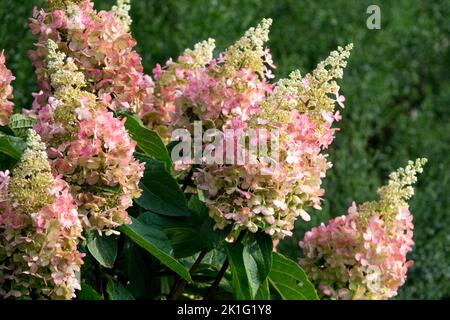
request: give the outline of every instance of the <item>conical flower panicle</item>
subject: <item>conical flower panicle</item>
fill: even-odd
[[[19,162],[12,172],[12,176],[7,172],[0,172],[0,194],[7,194],[0,199],[0,297],[4,298],[39,299],[70,299],[75,297],[75,290],[79,290],[80,286],[77,275],[80,271],[83,254],[78,251],[77,246],[80,239],[82,230],[75,202],[71,195],[69,185],[58,177],[54,178],[51,174],[50,167],[45,151],[46,147],[35,132],[30,129],[27,140],[27,147]]]
[[[323,151],[333,142],[335,129],[330,126],[341,117],[335,110],[336,103],[343,106],[344,98],[339,95],[336,80],[341,78],[352,45],[333,51],[328,58],[319,64],[316,70],[304,77],[297,71],[292,73],[290,78],[278,81],[275,85],[270,82],[273,77],[271,70],[274,66],[270,52],[266,47],[271,19],[263,19],[257,27],[251,28],[237,41],[216,58],[211,58],[215,43],[211,40],[200,43],[192,50],[187,50],[175,61],[169,60],[164,67],[157,66],[154,70],[155,88],[152,109],[144,118],[148,126],[159,131],[167,141],[175,129],[183,128],[194,134],[193,123],[200,120],[204,129],[232,130],[248,135],[252,132],[276,130],[280,137],[280,158],[273,169],[263,159],[263,155],[257,154],[258,162],[241,164],[233,163],[218,164],[202,163],[194,175],[195,183],[206,193],[206,202],[218,229],[231,224],[236,229],[246,228],[253,232],[262,230],[278,239],[291,235],[294,224],[299,216],[305,220],[311,219],[306,211],[310,207],[320,208],[321,198],[324,192],[320,184],[330,166]],[[191,168],[189,162],[182,165],[176,164],[176,168],[184,170]]]
[[[348,210],[348,214],[330,220],[327,225],[322,224],[306,233],[304,239],[299,243],[305,256],[299,261],[312,281],[316,284],[323,295],[335,299],[387,299],[396,295],[399,288],[405,283],[407,270],[414,263],[406,258],[407,253],[412,250],[413,243],[413,228],[412,217],[406,201],[412,196],[413,192],[411,185],[417,181],[416,174],[421,172],[426,159],[418,159],[414,162],[410,161],[407,166],[391,174],[388,184],[377,190],[380,197],[379,201],[367,202],[359,206],[354,203]]]
[[[12,177],[9,182],[9,194],[13,207],[21,208],[26,213],[33,213],[54,200],[54,196],[49,192],[53,185],[53,176],[51,172],[51,168],[47,157],[45,144],[41,142],[40,137],[33,131],[29,131],[27,139],[27,148],[24,152],[19,163],[12,171]]]
[[[194,175],[198,184],[208,196],[207,203],[218,228],[231,224],[236,228],[247,228],[253,232],[261,230],[278,239],[291,236],[295,222],[299,217],[307,221],[311,218],[306,210],[311,207],[319,209],[324,191],[321,187],[321,182],[326,172],[331,166],[323,152],[333,141],[335,129],[331,127],[334,122],[340,120],[339,112],[333,111],[337,102],[343,106],[335,80],[342,76],[342,71],[352,46],[332,52],[325,62],[320,63],[313,75],[301,76],[299,71],[293,72],[289,79],[279,80],[267,94],[262,95],[257,108],[253,109],[241,128],[257,130],[265,129],[269,132],[274,129],[279,135],[279,157],[275,167],[269,169],[268,164],[261,160],[256,164],[224,166],[206,166]],[[339,96],[341,100],[330,96],[330,92]],[[341,70],[328,73],[326,70]]]
[[[255,28],[250,28],[245,35],[216,58],[212,57],[216,42],[212,39],[195,44],[194,49],[188,49],[175,61],[169,60],[164,67],[157,65],[153,71],[155,85],[152,106],[143,116],[144,121],[149,127],[158,130],[167,141],[173,131],[180,128],[191,130],[194,121],[199,120],[212,127],[220,129],[227,128],[246,128],[246,123],[251,116],[257,112],[261,103],[267,94],[272,91],[272,86],[267,81],[271,75],[268,65],[272,63],[269,51],[263,47],[268,38],[269,27],[271,23],[271,19],[265,19]]]
[[[51,85],[52,96],[40,96],[41,104],[36,107],[33,112],[38,121],[35,129],[48,144],[48,152],[50,156],[53,170],[60,175],[70,184],[72,192],[77,202],[84,226],[89,229],[108,230],[130,222],[126,209],[132,205],[132,198],[140,196],[139,181],[143,174],[143,165],[136,160],[133,155],[136,144],[130,137],[124,126],[125,119],[117,119],[108,109],[112,106],[104,101],[99,101],[93,93],[85,90],[87,86],[84,75],[70,57],[58,50],[55,42],[48,40],[47,68]]]
[[[189,84],[189,78],[195,73],[197,69],[203,69],[213,58],[213,53],[215,46],[215,39],[209,39],[196,44],[193,49],[186,49],[182,55],[175,61],[169,60],[162,68],[158,63],[153,70],[153,75],[155,82],[151,102],[141,111],[140,116],[145,124],[150,128],[158,132],[164,140],[169,141],[171,133],[174,129],[171,125],[175,118],[175,114],[179,98]]]
[[[116,6],[110,11],[98,11],[94,9],[94,4],[89,0],[49,0],[46,9],[35,10],[30,25],[32,32],[39,36],[39,41],[35,50],[30,51],[29,55],[35,67],[39,85],[43,95],[51,95],[51,81],[46,63],[48,53],[45,47],[49,39],[55,41],[58,49],[68,57],[77,67],[86,79],[85,90],[93,94],[106,103],[114,110],[127,110],[133,112],[141,112],[141,108],[147,109],[152,91],[152,81],[150,77],[144,74],[141,56],[133,49],[136,43],[130,33],[130,27],[131,19],[128,13],[130,8],[129,0],[119,0]],[[34,103],[41,106],[45,105],[45,100],[42,104],[38,98]]]

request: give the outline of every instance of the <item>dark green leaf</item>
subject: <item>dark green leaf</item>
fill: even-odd
[[[240,300],[247,300],[252,299],[251,289],[249,283],[243,259],[243,252],[244,246],[240,243],[227,243],[225,247],[227,252],[228,259],[229,259],[232,277],[233,295],[235,299]]]
[[[119,283],[109,279],[106,290],[108,294],[109,299],[112,300],[135,300],[135,299],[131,293],[127,290]]]
[[[145,209],[159,214],[171,216],[188,216],[189,212],[186,200],[184,195],[175,179],[170,174],[166,169],[164,163],[141,154],[136,154],[136,157],[140,160],[146,163],[144,177],[141,179],[140,186],[143,191],[140,198],[136,199],[136,203],[140,206]]]
[[[11,157],[7,155],[0,152],[0,171],[8,170],[14,167],[18,160]]]
[[[127,283],[126,289],[137,299],[152,299],[160,294],[160,276],[158,275],[161,269],[161,266],[158,260],[151,255],[148,251],[134,243],[130,239],[126,239],[124,246],[124,249],[117,262],[117,264],[126,275]]]
[[[270,300],[270,295],[269,282],[267,278],[261,285],[255,297],[256,300]]]
[[[248,279],[253,299],[255,297],[260,287],[266,279],[270,271],[272,264],[272,257],[273,243],[271,237],[264,233],[258,233],[254,234],[250,233],[247,237],[248,241],[246,241],[243,251],[243,260]]]
[[[202,224],[199,233],[205,247],[211,250],[219,245],[226,237],[230,233],[230,229],[231,228],[227,227],[221,230],[219,229],[214,230],[215,223],[213,219],[207,216]]]
[[[103,300],[102,296],[93,288],[89,285],[85,283],[82,282],[81,285],[81,289],[78,293],[77,291],[77,299],[80,300]]]
[[[19,160],[22,154],[26,147],[26,142],[22,139],[17,137],[6,135],[0,132],[0,153],[3,153],[17,160]]]
[[[191,216],[199,226],[205,219],[210,218],[208,213],[209,211],[204,202],[200,201],[197,194],[196,196],[195,194],[190,197],[188,204],[188,207],[191,212]]]
[[[298,264],[286,257],[278,253],[272,253],[273,259],[272,268],[269,274],[269,280],[272,285],[278,292],[283,299],[288,300],[317,300],[318,296],[314,287],[308,279],[304,271]]]
[[[163,230],[171,229],[181,227],[186,227],[187,221],[186,223],[187,217],[175,217],[162,215],[152,212],[147,211],[139,215],[137,219],[144,224],[152,226],[158,229]]]
[[[107,268],[113,268],[115,260],[117,256],[118,245],[116,236],[101,236],[95,231],[88,239],[87,247],[89,251],[96,260],[103,266]]]
[[[172,167],[172,163],[169,152],[161,139],[158,133],[154,132],[143,126],[139,119],[132,115],[126,115],[127,121],[126,119],[125,126],[129,133],[132,139],[136,141],[138,148],[145,154],[154,158],[163,161],[169,171]]]
[[[161,231],[151,226],[144,224],[136,219],[132,218],[132,225],[125,225],[120,227],[120,231],[124,233],[137,244],[148,251],[162,263],[191,283],[191,278],[187,269],[178,261],[173,256],[173,250],[170,242],[166,235]]]
[[[190,228],[184,227],[186,228],[181,228],[169,229],[173,234],[171,238],[171,243],[173,247],[174,251],[175,257],[180,258],[187,257],[192,255],[200,251],[205,247],[202,239],[200,235],[197,231]]]
[[[207,207],[204,202],[199,199],[198,195],[192,195],[190,199],[188,205],[191,213],[190,222],[195,226],[199,226],[198,230],[199,236],[204,244],[204,248],[205,247],[211,250],[216,247],[219,243],[225,239],[229,232],[229,227],[222,230],[214,229],[215,223],[213,219],[209,217],[209,211]]]
[[[236,299],[255,299],[259,293],[260,296],[267,296],[267,278],[271,268],[272,260],[272,239],[268,235],[261,233],[249,234],[245,239],[244,243],[232,243],[226,245],[227,254],[229,258],[231,267],[234,295]]]

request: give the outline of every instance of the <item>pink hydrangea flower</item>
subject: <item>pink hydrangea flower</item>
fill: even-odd
[[[152,108],[143,118],[149,127],[155,129],[167,140],[175,129],[182,128],[194,133],[194,121],[202,121],[203,129],[234,130],[234,149],[237,145],[239,131],[249,135],[253,131],[256,135],[248,145],[257,145],[264,140],[262,128],[271,133],[266,137],[269,142],[272,129],[280,133],[279,142],[280,158],[275,166],[263,155],[257,154],[258,161],[251,163],[248,151],[243,154],[244,163],[211,164],[204,160],[193,175],[195,183],[206,194],[206,203],[210,210],[210,214],[216,223],[215,227],[221,229],[229,225],[236,229],[248,229],[253,232],[264,231],[278,240],[291,235],[298,216],[307,221],[311,218],[305,209],[312,207],[319,209],[324,190],[320,186],[326,172],[331,166],[324,151],[332,142],[337,129],[331,127],[335,121],[340,120],[340,115],[334,111],[336,100],[330,97],[339,89],[335,79],[341,77],[351,46],[335,51],[310,74],[302,77],[298,71],[291,74],[290,78],[279,80],[275,85],[269,81],[274,77],[270,71],[274,66],[270,52],[264,45],[268,38],[270,19],[265,19],[255,28],[249,29],[244,36],[217,57],[213,58],[214,41],[210,40],[199,43],[191,50],[187,50],[175,61],[169,60],[164,67],[157,66],[154,70],[155,86]],[[191,168],[190,162],[174,167],[183,171]],[[205,142],[201,150],[208,148]]]
[[[133,157],[136,144],[130,137],[124,125],[125,119],[117,119],[110,110],[114,109],[113,102],[99,101],[98,97],[85,90],[86,79],[73,60],[60,51],[56,43],[50,40],[47,44],[47,67],[51,90],[48,95],[42,92],[35,94],[35,102],[29,114],[38,120],[34,128],[47,144],[47,150],[53,171],[69,183],[85,228],[111,232],[111,229],[131,222],[126,211],[132,204],[132,199],[140,196],[139,182],[143,174],[144,166]]]
[[[55,178],[53,192],[55,196],[55,200],[34,213],[28,215],[19,208],[13,208],[10,201],[0,201],[0,241],[2,249],[0,256],[0,296],[4,298],[13,297],[17,298],[24,297],[59,299],[70,299],[75,297],[75,290],[81,290],[77,275],[80,271],[84,254],[80,253],[76,248],[82,232],[76,204],[70,193],[69,186],[61,179]]]
[[[40,35],[36,50],[30,51],[29,55],[35,67],[40,89],[48,96],[51,92],[50,80],[46,70],[45,61],[47,53],[45,48],[47,41],[51,39],[57,43],[59,49],[74,61],[87,80],[87,90],[95,94],[101,99],[109,104],[112,109],[117,110],[123,109],[138,112],[143,108],[149,108],[149,97],[152,93],[152,81],[150,77],[144,74],[141,57],[134,49],[136,42],[129,32],[128,20],[124,20],[116,11],[96,11],[92,2],[88,0],[79,2],[75,1],[62,8],[54,8],[49,11],[35,9],[30,25],[33,34]]]
[[[10,176],[8,172],[0,172],[0,248],[0,298],[70,299],[75,297],[75,291],[80,289],[78,277],[82,263],[83,254],[78,251],[77,246],[81,237],[82,227],[78,216],[77,205],[71,194],[69,185],[59,177],[53,177],[50,170],[50,165],[45,154],[45,146],[34,131],[30,131],[27,141],[28,146]]]
[[[81,214],[84,216],[83,222],[86,227],[100,230],[114,228],[123,224],[130,223],[126,209],[132,205],[132,199],[140,196],[139,180],[143,175],[144,166],[133,157],[136,144],[130,137],[124,126],[125,119],[115,119],[113,113],[104,108],[93,110],[87,107],[80,107],[75,110],[78,122],[76,135],[68,141],[51,147],[48,151],[52,166],[56,173],[62,175],[71,186]],[[52,141],[54,134],[62,131],[61,126],[54,118],[54,105],[62,105],[61,101],[50,98],[49,103],[37,112],[38,123],[35,127],[36,131],[48,141]]]
[[[57,148],[58,152],[52,163],[54,168],[58,173],[62,174],[76,192],[76,199],[79,204],[81,213],[86,215],[86,225],[100,230],[119,226],[130,222],[126,209],[132,205],[132,199],[140,196],[139,182],[144,170],[143,164],[134,159],[133,154],[136,144],[129,136],[124,127],[125,120],[114,118],[113,114],[105,109],[101,109],[90,113],[85,110],[77,109],[77,113],[81,119],[79,123],[79,130],[76,138],[67,145],[63,145]],[[101,192],[102,185],[106,191]],[[110,188],[110,193],[106,190]]]
[[[398,290],[405,282],[407,271],[414,263],[406,257],[414,245],[413,236],[413,218],[409,210],[406,201],[412,194],[410,185],[416,181],[416,172],[421,172],[426,159],[418,159],[415,164],[411,162],[405,169],[400,169],[395,173],[391,174],[391,178],[388,184],[379,189],[380,201],[368,202],[358,207],[354,202],[348,210],[348,214],[330,220],[326,225],[322,224],[308,231],[300,243],[304,256],[300,261],[312,282],[316,284],[322,294],[333,299],[387,299],[396,295]]]
[[[10,100],[13,98],[13,88],[11,85],[11,83],[15,78],[10,70],[6,68],[5,61],[5,56],[3,50],[0,55],[0,126],[7,125],[9,121],[9,119],[13,112],[14,103]]]
[[[368,219],[358,212],[355,203],[347,215],[333,219],[326,225],[322,225],[307,232],[303,240],[300,244],[306,257],[300,262],[307,272],[311,280],[316,283],[324,295],[332,298],[347,299],[386,299],[396,295],[399,287],[405,282],[407,269],[412,265],[412,261],[406,259],[406,254],[411,250],[414,243],[412,238],[413,232],[412,216],[406,208],[400,209],[407,213],[404,218],[387,222],[377,213],[373,213]]]

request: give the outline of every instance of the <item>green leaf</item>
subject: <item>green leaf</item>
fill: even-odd
[[[197,197],[199,196],[195,194],[190,197],[188,204],[188,207],[191,212],[191,216],[199,226],[206,219],[210,217],[208,213],[209,211],[204,202],[200,201],[201,200]]]
[[[142,190],[142,194],[140,198],[135,200],[138,205],[145,209],[159,214],[171,216],[189,216],[189,211],[185,197],[178,184],[166,169],[164,162],[150,158],[150,157],[140,154],[136,154],[136,158],[146,163],[144,175],[140,182],[140,186]]]
[[[118,245],[117,238],[114,236],[101,236],[96,232],[95,232],[88,237],[87,247],[89,251],[96,260],[103,266],[107,268],[112,268],[117,257]]]
[[[267,278],[262,284],[259,289],[255,297],[256,300],[270,300],[270,295],[269,282]]]
[[[93,288],[89,285],[85,283],[82,282],[81,285],[81,289],[78,293],[77,291],[77,299],[80,300],[103,300],[102,296]]]
[[[201,225],[199,232],[199,234],[205,247],[211,250],[217,247],[227,236],[230,232],[231,226],[225,228],[221,230],[219,229],[214,230],[215,223],[213,219],[208,216]]]
[[[270,272],[272,264],[272,257],[273,243],[271,237],[264,233],[260,233],[252,234],[252,233],[247,236],[248,241],[246,241],[243,251],[243,260],[249,283],[252,298],[254,298]]]
[[[198,199],[202,202],[206,202],[206,198],[205,193],[202,189],[198,188],[197,189]]]
[[[16,137],[3,134],[5,133],[0,132],[0,153],[3,153],[17,160],[19,160],[22,154],[26,148],[26,143],[23,139]]]
[[[194,226],[199,226],[198,230],[199,236],[204,244],[204,246],[210,250],[214,249],[220,242],[224,240],[229,233],[229,227],[222,230],[214,229],[215,222],[209,215],[209,211],[204,202],[199,199],[198,195],[192,195],[190,199],[188,204],[191,214],[190,220]]]
[[[186,227],[184,228],[180,228],[170,229],[173,234],[171,238],[171,243],[173,247],[175,257],[180,258],[187,257],[192,255],[200,251],[205,247],[202,239],[199,233],[195,230],[191,228]]]
[[[134,296],[119,283],[109,279],[106,290],[108,294],[109,299],[112,300],[135,300]]]
[[[226,245],[227,254],[229,258],[230,262],[234,295],[236,299],[251,299],[267,297],[268,293],[268,287],[267,278],[271,269],[272,263],[272,255],[273,245],[271,237],[264,233],[248,234],[242,243],[232,243]]]
[[[0,152],[0,171],[9,170],[14,167],[14,166],[17,162],[17,160],[6,155]]]
[[[318,300],[318,296],[314,287],[308,279],[303,269],[298,264],[286,257],[278,253],[273,253],[272,256],[273,257],[272,268],[269,274],[269,280],[271,284],[278,292],[284,300]]]
[[[124,248],[117,264],[121,271],[126,275],[127,283],[126,289],[137,299],[152,299],[160,294],[160,276],[161,266],[158,260],[153,257],[149,252],[138,245],[128,238],[127,238],[124,244]]]
[[[125,225],[120,227],[119,230],[125,234],[138,245],[145,249],[158,259],[162,263],[175,272],[190,283],[192,281],[188,270],[178,261],[173,256],[173,249],[169,240],[163,232],[149,225],[146,225],[136,219],[131,217],[132,221],[132,225]]]
[[[29,129],[33,127],[37,122],[37,120],[19,113],[16,113],[11,116],[8,126],[14,133],[14,135],[20,137],[24,137]]]
[[[190,256],[202,250],[205,246],[202,236],[199,231],[194,222],[193,219],[185,217],[173,217],[165,216],[150,212],[145,212],[138,217],[138,220],[143,223],[154,227],[164,231],[170,239],[174,252],[174,256],[177,258],[181,258]]]
[[[161,230],[169,230],[186,227],[187,223],[187,217],[177,217],[161,215],[153,212],[147,211],[138,216],[138,220],[144,224],[149,225]]]
[[[171,170],[172,166],[172,161],[170,155],[159,134],[146,128],[136,116],[130,115],[126,115],[125,127],[128,131],[132,139],[137,142],[137,147],[145,154],[152,157],[165,163],[168,170]]]
[[[233,295],[235,299],[240,300],[248,300],[252,299],[251,291],[243,259],[243,252],[244,246],[240,243],[227,243],[225,247],[230,264],[231,271],[232,277]]]

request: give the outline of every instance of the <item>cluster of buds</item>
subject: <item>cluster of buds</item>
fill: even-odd
[[[354,203],[348,210],[348,214],[338,217],[307,232],[299,245],[303,249],[304,257],[299,261],[311,279],[317,286],[323,295],[335,299],[387,299],[396,295],[399,288],[405,282],[407,270],[414,263],[407,260],[407,253],[412,250],[413,243],[413,224],[407,201],[412,196],[414,191],[411,185],[417,181],[416,174],[421,172],[426,159],[418,159],[414,162],[410,161],[407,166],[391,174],[388,184],[378,190],[379,200],[365,203],[359,206]]]
[[[78,278],[83,256],[77,249],[77,245],[81,237],[82,226],[78,216],[77,207],[67,183],[60,178],[52,175],[50,164],[47,158],[46,147],[34,131],[30,129],[27,140],[27,147],[19,162],[10,175],[8,171],[0,172],[0,298],[34,298],[69,299],[75,297],[75,291],[80,289]]]
[[[46,47],[48,40],[52,40],[57,44],[58,49],[70,57],[86,78],[85,90],[94,94],[114,110],[125,110],[136,112],[144,108],[148,109],[153,86],[151,78],[144,74],[140,55],[132,48],[137,44],[130,33],[131,18],[127,15],[130,8],[129,0],[120,0],[116,6],[110,11],[96,11],[92,2],[88,0],[47,0],[48,10],[36,10],[30,23],[33,34],[40,35],[36,50],[30,51],[29,55],[35,67],[40,88],[47,96],[51,95],[50,75],[47,69],[47,51]]]

